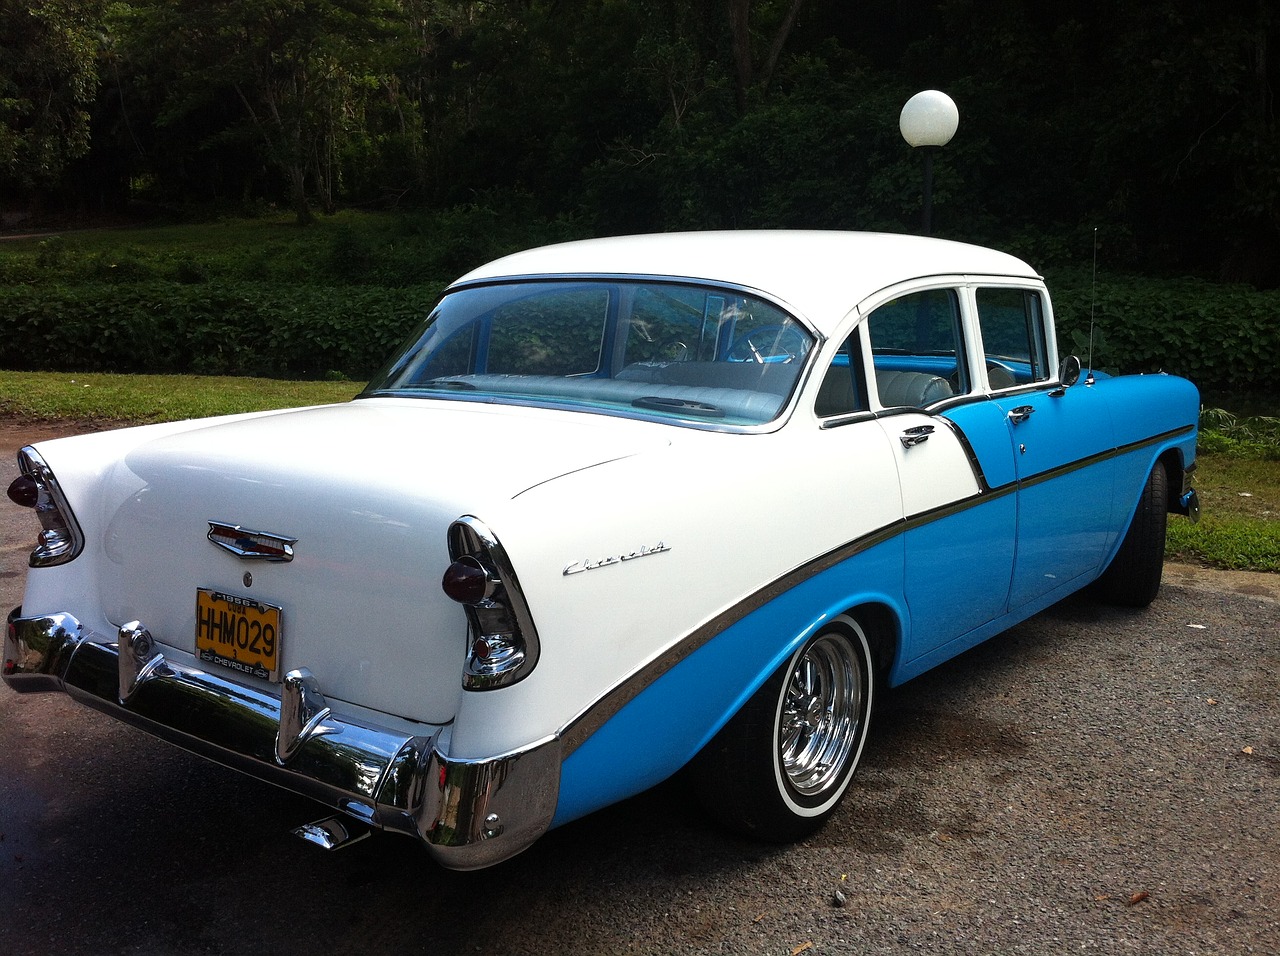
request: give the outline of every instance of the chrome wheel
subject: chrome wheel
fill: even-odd
[[[827,633],[808,645],[795,662],[781,700],[776,737],[779,764],[787,782],[800,796],[811,797],[821,794],[846,771],[850,755],[863,739],[865,677],[862,660],[844,634]]]
[[[860,621],[850,615],[840,615],[794,650],[693,761],[689,770],[703,803],[724,825],[755,838],[779,842],[801,839],[817,830],[836,810],[849,787],[862,755],[873,710],[875,663],[871,640]]]

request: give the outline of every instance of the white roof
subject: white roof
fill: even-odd
[[[896,283],[918,277],[940,275],[1011,276],[1036,280],[1038,273],[1018,258],[991,249],[944,240],[905,235],[830,231],[729,231],[656,234],[587,240],[535,248],[495,260],[467,274],[458,282],[527,276],[572,276],[595,275],[655,276],[729,283],[765,292],[806,316],[824,333],[865,297]]]

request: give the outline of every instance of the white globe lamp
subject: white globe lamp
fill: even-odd
[[[931,233],[932,181],[932,154],[934,150],[949,143],[958,129],[959,115],[956,105],[949,95],[936,90],[926,90],[916,94],[909,99],[901,111],[899,125],[903,138],[912,148],[921,147],[924,158],[924,174],[922,216],[922,230],[927,235]]]

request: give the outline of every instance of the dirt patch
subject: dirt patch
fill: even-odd
[[[94,432],[113,427],[119,423],[99,422],[88,420],[53,420],[33,419],[12,415],[0,415],[0,456],[10,461],[20,448],[36,442]]]

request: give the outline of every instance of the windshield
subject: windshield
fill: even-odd
[[[777,416],[794,387],[813,344],[811,333],[776,305],[726,289],[684,284],[606,281],[546,281],[464,288],[446,295],[411,342],[368,387],[363,395],[408,394],[475,400],[567,405],[608,412],[737,425],[761,424]]]

